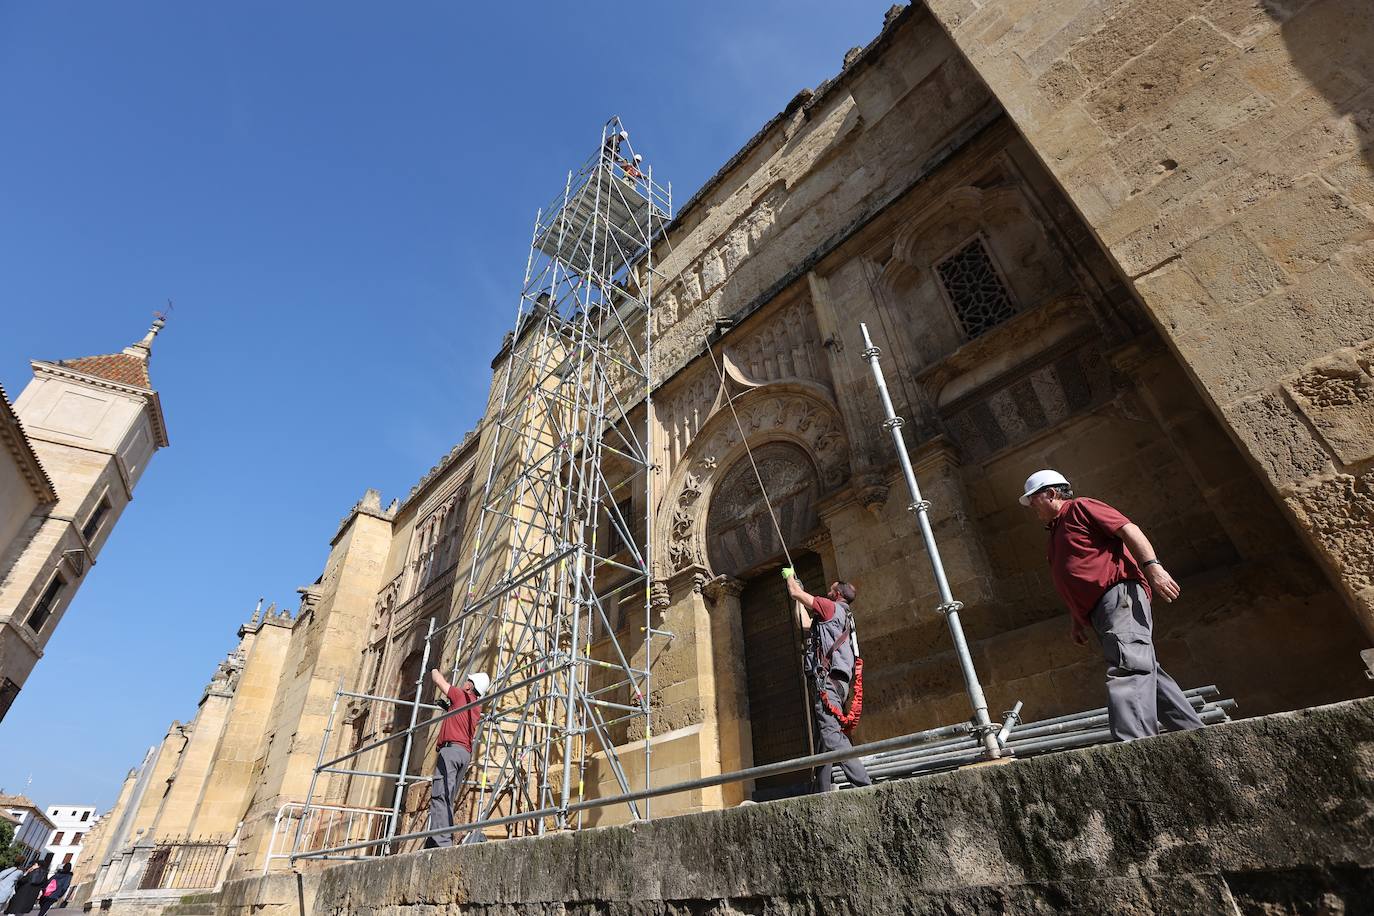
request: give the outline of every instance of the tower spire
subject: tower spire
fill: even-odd
[[[172,309],[172,302],[168,299],[168,305],[166,310],[154,312],[154,320],[148,331],[141,340],[123,349],[123,353],[145,361],[150,360],[152,343],[160,330],[166,325],[166,320]]]

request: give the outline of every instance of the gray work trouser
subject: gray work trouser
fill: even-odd
[[[451,744],[439,750],[432,782],[430,788],[430,830],[454,826],[454,803],[464,774],[470,762],[471,752],[459,745]],[[452,833],[448,832],[435,835],[431,838],[436,846],[449,846],[453,844]]]
[[[818,696],[813,705],[817,730],[817,753],[851,748],[852,744],[842,729],[838,720],[826,709]],[[828,677],[824,679],[825,691],[836,708],[843,711],[850,686],[847,680]],[[857,757],[843,761],[841,765],[852,786],[871,786],[871,781],[862,762]],[[817,772],[818,792],[829,792],[833,787],[833,764],[827,764],[819,767]]]
[[[1090,620],[1099,638],[1108,667],[1107,676],[1109,726],[1115,740],[1124,741],[1158,735],[1161,725],[1167,732],[1201,728],[1203,723],[1176,682],[1158,664],[1152,638],[1152,618],[1150,600],[1141,583],[1127,581],[1108,589],[1092,610]]]

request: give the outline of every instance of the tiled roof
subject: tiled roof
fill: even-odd
[[[152,389],[146,360],[126,353],[99,355],[56,361],[55,365],[122,384],[145,389]]]

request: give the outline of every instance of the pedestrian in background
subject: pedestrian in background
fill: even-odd
[[[26,914],[32,910],[48,880],[46,868],[38,861],[29,865],[16,885],[15,890],[4,912],[8,914]]]
[[[1071,639],[1084,646],[1089,626],[1097,633],[1107,665],[1108,713],[1110,731],[1116,740],[1125,741],[1157,735],[1161,725],[1168,731],[1202,728],[1203,723],[1177,683],[1159,666],[1153,641],[1151,600],[1155,594],[1170,603],[1181,595],[1181,588],[1164,567],[1141,529],[1113,507],[1092,498],[1075,497],[1069,481],[1056,470],[1042,470],[1028,477],[1019,503],[1030,508],[1049,530],[1048,559],[1054,584],[1071,613]]]
[[[70,863],[63,863],[59,870],[47,884],[39,901],[39,915],[43,916],[64,897],[71,883],[72,877],[72,871]]]
[[[16,885],[23,875],[23,870],[16,866],[12,866],[0,871],[0,907],[6,906],[14,893]]]

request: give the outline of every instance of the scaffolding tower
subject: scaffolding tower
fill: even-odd
[[[568,804],[585,798],[589,767],[599,779],[610,775],[623,794],[634,789],[620,746],[638,742],[642,758],[639,776],[647,789],[652,755],[651,676],[655,630],[649,588],[655,549],[652,520],[651,320],[656,273],[651,245],[672,215],[671,188],[658,186],[618,117],[604,124],[596,152],[566,180],[562,193],[536,217],[519,310],[491,410],[486,476],[462,610],[446,627],[458,630],[452,647],[454,682],[472,671],[489,670],[492,679],[474,749],[472,772],[477,823],[500,819],[520,832],[569,827]],[[629,802],[631,817],[647,818],[648,802]]]
[[[568,176],[561,194],[536,216],[517,318],[498,359],[503,361],[487,407],[479,465],[485,472],[467,579],[455,590],[456,613],[443,625],[430,619],[413,697],[386,697],[337,689],[305,803],[284,805],[275,825],[268,858],[356,858],[393,851],[396,842],[430,835],[401,829],[407,788],[428,779],[412,772],[416,739],[439,720],[465,711],[424,702],[429,670],[450,660],[454,685],[480,670],[491,676],[465,782],[467,819],[455,832],[502,825],[509,836],[580,826],[589,778],[624,796],[649,787],[652,755],[651,675],[655,637],[650,578],[655,556],[652,508],[651,316],[657,275],[651,246],[672,216],[671,188],[658,185],[617,117],[602,126],[597,152]],[[386,737],[327,759],[339,706],[373,703],[410,722]],[[394,784],[389,808],[358,808],[316,801],[321,775],[383,779]],[[627,801],[631,818],[649,817],[647,798]],[[639,766],[631,765],[624,748],[633,747]]]

